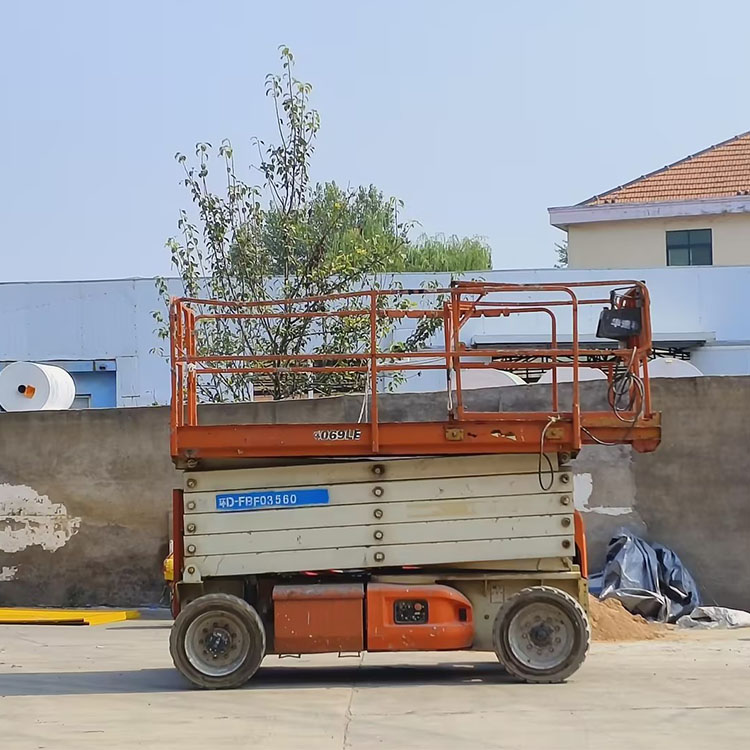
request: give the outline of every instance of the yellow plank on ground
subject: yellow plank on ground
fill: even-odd
[[[93,625],[108,624],[138,618],[141,614],[136,610],[114,610],[33,608],[29,609],[15,608],[0,608],[0,624],[78,624]]]

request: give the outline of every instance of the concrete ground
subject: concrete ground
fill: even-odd
[[[595,644],[585,666],[566,684],[549,686],[515,684],[489,656],[474,654],[367,655],[362,659],[324,656],[281,660],[270,656],[253,681],[240,691],[206,692],[189,689],[172,667],[167,648],[169,622],[141,620],[110,626],[0,626],[0,746],[5,750],[86,748],[193,749],[238,748],[307,750],[393,748],[464,749],[500,748],[556,750],[670,748],[746,748],[750,727],[750,630],[715,633],[691,633],[675,639],[625,644]]]

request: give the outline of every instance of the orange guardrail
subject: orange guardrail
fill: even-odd
[[[440,289],[370,289],[326,296],[238,301],[187,298],[173,299],[170,306],[171,362],[172,372],[171,447],[174,458],[194,465],[203,458],[411,455],[575,451],[587,443],[632,443],[637,450],[654,450],[660,439],[660,418],[652,409],[647,363],[652,349],[649,294],[643,282],[612,281],[553,284],[513,284],[461,281]],[[236,375],[259,383],[302,375],[311,381],[334,375],[359,383],[364,408],[357,422],[309,424],[204,424],[199,421],[198,407],[201,378],[220,383]],[[467,408],[462,381],[471,370],[524,370],[551,371],[549,408],[539,412],[475,411]],[[378,414],[385,383],[396,374],[433,371],[445,373],[446,412],[441,421],[382,422]],[[470,349],[460,337],[469,321],[515,315],[541,315],[550,321],[548,345]],[[305,351],[264,353],[255,350],[251,326],[263,326],[268,333],[282,323],[307,326]],[[598,368],[608,379],[609,410],[582,411],[580,385],[584,370]],[[432,340],[443,329],[439,348],[393,346],[389,333],[396,324],[412,327],[429,320],[434,330]],[[336,351],[315,344],[332,320],[359,329],[357,351]],[[579,327],[581,310],[592,305],[605,309],[605,335],[617,337],[581,346]],[[204,332],[211,326],[233,341],[232,351],[218,354],[207,350]],[[561,367],[570,372],[570,391],[562,399]],[[560,342],[561,321],[567,325],[566,342]]]

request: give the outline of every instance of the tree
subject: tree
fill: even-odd
[[[460,237],[453,235],[448,237],[439,234],[432,236],[422,235],[415,244],[408,244],[405,249],[405,253],[393,263],[390,270],[399,271],[450,272],[462,272],[488,270],[492,268],[491,248],[482,237]]]
[[[194,163],[181,153],[175,154],[184,171],[183,183],[192,197],[193,212],[181,211],[178,222],[179,236],[166,241],[186,296],[249,301],[329,295],[383,284],[382,274],[407,265],[408,232],[411,226],[398,218],[399,203],[371,186],[344,190],[332,182],[314,185],[310,182],[310,165],[320,124],[318,112],[310,106],[311,85],[294,78],[294,57],[288,48],[281,47],[282,72],[266,77],[266,93],[273,105],[278,135],[277,144],[256,140],[262,185],[249,184],[237,174],[233,145],[225,139],[215,151],[209,143],[197,143]],[[295,315],[277,319],[211,320],[197,330],[198,353],[234,357],[243,354],[263,357],[266,364],[278,364],[273,355],[346,352],[361,353],[369,348],[369,320],[359,316],[322,319]],[[313,390],[322,393],[363,389],[365,376],[342,368],[337,373],[277,373],[259,384],[277,400]],[[200,396],[209,401],[249,400],[260,381],[251,382],[247,375],[219,372],[199,381]],[[401,341],[392,341],[393,349],[418,348],[441,326],[438,318],[425,318]],[[394,322],[384,316],[378,323],[378,339],[393,338]],[[379,297],[379,305],[405,308],[416,305],[410,299]],[[219,162],[223,176],[221,188],[212,184],[214,160]],[[162,338],[169,336],[163,313],[154,312]],[[313,302],[304,309],[294,308],[294,312],[323,312]],[[165,300],[169,297],[165,280],[156,283]],[[340,305],[362,304],[344,300]]]
[[[567,238],[560,243],[555,243],[555,250],[557,257],[557,261],[555,264],[555,268],[565,268],[568,264],[568,240]]]

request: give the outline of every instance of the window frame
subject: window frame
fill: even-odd
[[[713,266],[713,236],[711,227],[673,230],[665,230],[666,263],[667,267],[702,267]],[[671,254],[678,251],[687,251],[687,258],[688,262],[685,264],[671,262]],[[696,263],[693,259],[693,253],[701,250],[705,250],[707,246],[708,252],[708,263]],[[670,247],[670,235],[674,235],[678,233],[684,233],[686,237],[684,241],[679,243],[675,242]],[[695,240],[691,238],[692,233],[699,233],[708,233],[708,242]]]
[[[84,410],[92,408],[92,394],[86,393],[75,393],[74,400],[71,406],[71,410]],[[82,399],[87,399],[84,405],[80,404]]]

